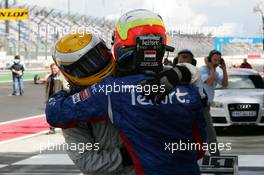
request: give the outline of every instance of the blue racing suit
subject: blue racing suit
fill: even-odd
[[[159,104],[147,99],[141,95],[142,87],[137,83],[148,78],[143,75],[132,75],[134,76],[116,77],[109,76],[105,80],[82,91],[73,95],[68,95],[64,90],[51,97],[46,107],[46,116],[49,124],[56,127],[67,127],[82,121],[95,121],[107,118],[109,117],[113,124],[120,132],[122,138],[133,160],[135,170],[138,175],[196,175],[200,174],[199,167],[197,163],[197,151],[190,146],[197,142],[201,143],[206,142],[205,125],[199,93],[196,87],[191,85],[178,86]]]

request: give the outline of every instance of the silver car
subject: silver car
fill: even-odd
[[[224,127],[234,125],[253,125],[264,126],[264,83],[260,75],[256,71],[249,69],[228,69],[228,80],[229,84],[227,88],[217,87],[216,86],[214,102],[211,106],[211,115],[213,120],[214,126],[222,126]]]

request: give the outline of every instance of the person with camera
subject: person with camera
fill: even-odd
[[[222,56],[221,52],[220,52],[216,50],[212,50],[209,54],[206,61],[206,65],[202,66],[200,70],[201,76],[201,83],[205,93],[206,93],[207,97],[207,102],[204,107],[204,115],[206,122],[207,125],[206,130],[208,138],[208,144],[217,144],[216,133],[215,131],[210,113],[210,106],[213,102],[214,96],[214,91],[217,84],[221,84],[224,88],[228,86],[228,78],[227,74],[226,65],[224,61],[221,56]],[[219,156],[220,154],[218,148],[215,152],[215,150],[209,150],[210,154],[212,155]],[[221,68],[223,72],[223,75],[220,75],[216,70],[217,66]]]

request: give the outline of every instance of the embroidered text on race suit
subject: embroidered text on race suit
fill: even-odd
[[[179,88],[177,88],[177,89],[166,96],[165,95],[165,99],[161,101],[161,104],[171,104],[179,102],[180,103],[186,103],[186,104],[190,103],[190,99],[188,97],[188,92],[181,92]],[[134,91],[132,91],[131,94],[131,104],[134,105],[140,104],[141,105],[158,105],[155,103],[152,102],[154,101],[146,99],[143,95],[139,94],[138,94]]]

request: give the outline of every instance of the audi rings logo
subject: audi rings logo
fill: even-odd
[[[249,104],[238,104],[237,107],[237,109],[250,109],[251,107],[251,105]]]

